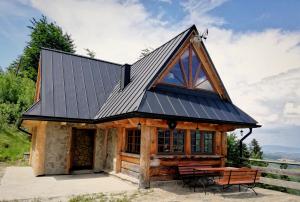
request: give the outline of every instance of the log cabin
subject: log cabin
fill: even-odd
[[[150,182],[177,179],[177,165],[181,162],[196,162],[202,165],[219,166],[224,166],[226,162],[227,150],[227,132],[240,128],[254,128],[259,127],[258,123],[243,111],[233,104],[195,26],[193,25],[144,57],[132,64],[123,65],[73,54],[45,48],[41,50],[36,86],[35,103],[21,116],[21,128],[26,130],[31,136],[31,146],[29,162],[36,176],[46,175],[71,174],[79,170],[102,171],[120,173],[139,179],[140,187],[146,188],[150,186]]]

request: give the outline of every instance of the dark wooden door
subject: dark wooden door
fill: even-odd
[[[94,130],[82,129],[73,129],[72,144],[72,170],[88,169],[92,169],[93,168],[94,148],[94,140],[95,132]]]

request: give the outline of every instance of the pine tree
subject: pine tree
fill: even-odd
[[[249,146],[250,153],[250,157],[253,158],[258,159],[262,159],[263,157],[263,152],[257,140],[256,139],[252,139],[252,140]]]
[[[75,46],[69,34],[63,32],[61,28],[53,22],[49,22],[45,16],[41,16],[43,17],[37,21],[34,17],[31,21],[31,25],[27,27],[31,30],[30,39],[27,43],[27,45],[24,49],[23,54],[14,61],[12,63],[8,68],[11,71],[18,72],[16,73],[25,76],[35,81],[36,81],[40,52],[42,47],[55,49],[73,53],[75,52]]]

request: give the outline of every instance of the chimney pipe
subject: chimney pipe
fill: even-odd
[[[121,73],[120,86],[120,90],[123,90],[130,82],[131,67],[132,66],[128,64],[124,64],[121,68]]]

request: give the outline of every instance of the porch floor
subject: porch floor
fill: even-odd
[[[138,186],[132,183],[104,173],[96,174],[65,175],[44,176],[38,177],[33,176],[32,167],[7,167],[0,184],[0,201],[5,200],[21,199],[44,198],[52,198],[66,196],[85,194],[100,193],[98,192],[107,193],[112,193],[125,192],[130,191],[137,190]]]

